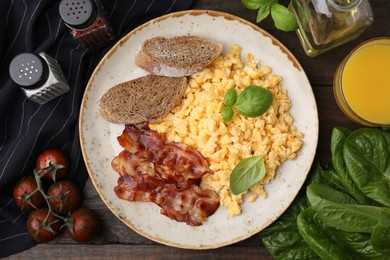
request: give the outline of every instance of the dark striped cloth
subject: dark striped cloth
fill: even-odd
[[[35,243],[27,234],[25,224],[29,212],[22,212],[16,205],[12,197],[13,186],[22,175],[32,175],[38,154],[46,149],[53,148],[60,149],[70,156],[71,164],[70,178],[82,187],[88,177],[80,151],[78,131],[78,118],[80,105],[85,87],[92,72],[99,61],[115,42],[128,32],[137,26],[153,18],[167,13],[190,8],[192,0],[101,0],[106,11],[116,36],[113,40],[101,46],[90,48],[83,48],[73,39],[61,20],[58,11],[59,1],[47,0],[0,0],[0,258],[13,254],[32,247]],[[19,53],[28,51],[45,52],[57,60],[69,82],[72,91],[44,105],[39,105],[25,98],[21,90],[12,83],[8,73],[8,66],[13,57]]]

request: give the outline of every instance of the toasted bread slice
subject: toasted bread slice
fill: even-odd
[[[143,43],[140,50],[137,54],[135,62],[137,66],[153,74],[174,77],[188,76],[200,71],[206,67],[222,52],[223,48],[222,44],[210,40],[202,37],[194,36],[178,36],[171,38],[155,37],[147,40]]]
[[[123,124],[133,124],[151,120],[162,116],[169,112],[181,99],[184,93],[187,84],[187,77],[176,78],[153,75],[149,75],[125,82],[117,85],[108,90],[100,99],[99,106],[101,116],[112,123]]]

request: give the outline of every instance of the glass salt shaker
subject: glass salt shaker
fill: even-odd
[[[14,57],[9,66],[9,71],[11,78],[23,91],[26,96],[31,100],[39,104],[44,104],[61,95],[69,91],[70,90],[68,82],[56,60],[44,52],[38,54],[31,52],[25,52]]]
[[[306,54],[313,57],[356,38],[373,22],[373,15],[371,7],[368,0],[291,0],[289,8],[296,17],[299,26],[297,33],[303,48]]]
[[[113,38],[114,36],[112,29],[108,21],[104,10],[97,0],[61,0],[59,7],[59,13],[66,26],[70,29],[71,35],[85,47],[96,46]]]

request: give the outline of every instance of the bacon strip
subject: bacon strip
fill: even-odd
[[[154,131],[149,129],[146,123],[134,125],[126,125],[122,135],[118,137],[118,142],[125,150],[113,159],[111,164],[114,170],[119,173],[118,185],[114,189],[117,196],[122,199],[133,201],[154,202],[162,208],[161,213],[175,220],[186,223],[193,226],[201,225],[207,217],[213,214],[219,206],[219,197],[216,192],[209,190],[203,190],[198,186],[203,175],[210,172],[208,162],[199,152],[184,144],[180,143],[170,143],[166,142],[165,137]]]
[[[153,202],[161,207],[161,214],[168,216],[170,218],[180,222],[184,222],[192,226],[198,226],[202,224],[208,216],[212,215],[216,211],[219,206],[219,198],[218,194],[210,190],[202,190],[199,186],[195,185],[180,191],[176,189],[174,185],[144,174],[139,174],[132,176],[123,176],[118,179],[118,185],[113,189],[118,197],[125,200],[132,201]]]

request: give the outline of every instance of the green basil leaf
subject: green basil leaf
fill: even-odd
[[[273,3],[271,7],[271,15],[274,21],[276,28],[287,32],[291,31],[295,31],[298,27],[298,25],[295,16],[284,6],[280,4],[276,3]]]
[[[222,112],[221,110],[223,120],[225,123],[231,120],[234,115],[234,113],[233,109],[229,106],[225,106],[223,107],[222,108]]]
[[[271,92],[267,89],[259,86],[252,85],[247,87],[240,93],[234,106],[238,111],[241,115],[248,117],[256,117],[261,115],[267,111],[271,105],[273,100],[273,96]]]
[[[262,179],[265,175],[265,171],[264,158],[263,156],[254,156],[247,158],[240,161],[233,170],[230,176],[230,188],[233,194],[237,195],[247,190]]]
[[[227,106],[232,106],[236,103],[237,97],[237,92],[235,88],[232,88],[226,92],[224,98],[223,103]]]
[[[260,8],[260,4],[261,0],[243,0],[241,1],[244,6],[250,10],[256,10]]]
[[[261,22],[264,19],[270,14],[272,4],[276,1],[272,0],[260,0],[260,5],[258,9],[258,12],[256,20],[257,23]]]

